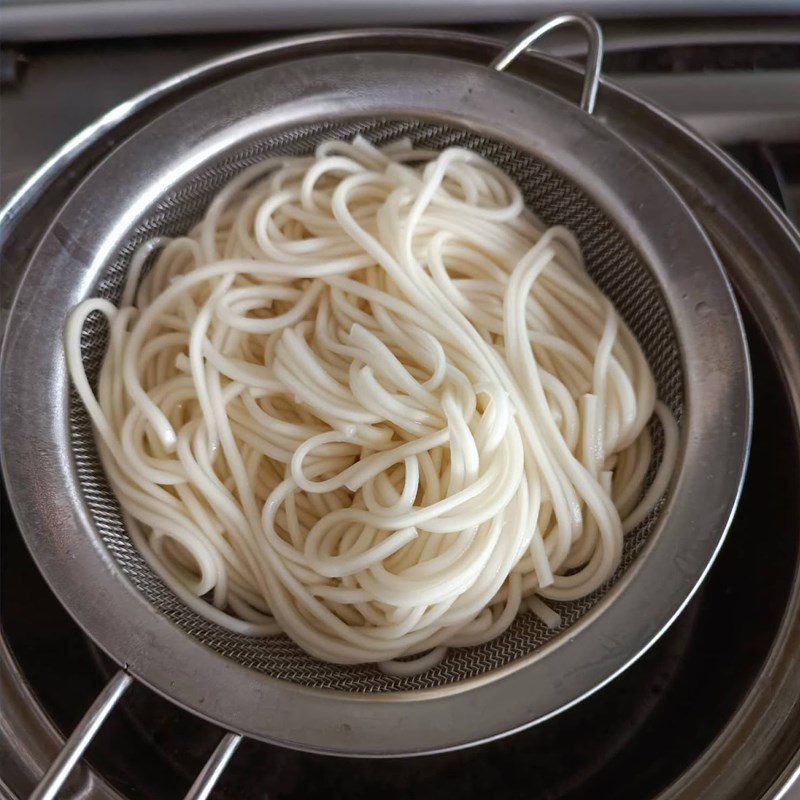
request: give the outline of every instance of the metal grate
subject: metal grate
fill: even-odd
[[[683,386],[678,344],[657,281],[623,233],[579,188],[543,162],[506,144],[456,127],[415,120],[381,119],[329,122],[306,126],[241,145],[164,196],[140,221],[106,269],[95,293],[117,301],[132,253],[144,241],[158,234],[175,235],[186,232],[201,216],[214,194],[242,169],[269,156],[308,154],[320,143],[331,138],[347,139],[359,132],[378,145],[407,136],[418,146],[439,149],[458,144],[481,154],[512,176],[521,188],[529,207],[547,224],[564,224],[578,236],[589,273],[612,301],[642,345],[656,379],[659,396],[681,421]],[[385,692],[440,687],[504,666],[545,645],[589,611],[638,556],[658,519],[663,501],[625,541],[622,563],[615,577],[605,586],[579,601],[554,604],[564,622],[560,631],[549,630],[534,614],[524,614],[499,638],[475,647],[451,650],[442,663],[421,675],[400,678],[385,675],[370,665],[347,667],[323,663],[307,654],[285,636],[256,638],[234,634],[196,614],[181,602],[148,567],[127,536],[118,504],[101,467],[87,414],[73,392],[70,409],[71,442],[84,498],[99,534],[120,567],[139,591],[174,624],[228,658],[272,677],[311,687],[363,693]],[[83,341],[84,357],[89,378],[95,377],[106,348],[106,327],[99,317],[86,323]],[[648,481],[661,458],[661,429],[652,423],[655,458]]]

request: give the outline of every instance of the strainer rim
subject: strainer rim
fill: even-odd
[[[454,70],[458,70],[458,77],[462,78],[465,72],[469,73],[476,82],[473,91],[477,86],[481,87],[483,92],[487,93],[484,98],[488,97],[496,102],[499,96],[509,98],[518,103],[524,102],[532,105],[535,98],[538,104],[537,109],[537,115],[543,113],[543,109],[548,108],[552,114],[554,107],[560,113],[570,114],[565,110],[573,108],[568,103],[542,90],[522,82],[515,78],[508,76],[495,76],[485,70],[470,65],[466,65],[462,62],[445,59],[437,58],[438,65],[438,69],[445,69],[444,64],[450,64],[446,69],[450,70],[452,79]],[[697,225],[692,220],[691,224],[694,228],[694,246],[698,254],[704,254],[706,259],[710,259],[716,267],[718,274],[719,284],[716,289],[721,290],[721,297],[728,301],[729,309],[726,305],[727,312],[733,316],[728,319],[728,324],[734,323],[733,327],[736,328],[734,339],[735,341],[731,346],[737,349],[736,345],[738,342],[738,347],[743,363],[746,363],[746,349],[743,338],[741,334],[741,326],[733,299],[726,281],[704,236]],[[70,544],[76,546],[80,545],[80,541],[75,540],[75,537],[59,537],[59,531],[54,528],[52,518],[46,528],[49,533],[55,538],[55,542],[48,542],[46,538],[44,541],[45,545],[50,545],[51,552],[47,553],[43,553],[42,542],[41,537],[38,541],[36,532],[31,530],[30,520],[26,518],[27,514],[22,514],[21,525],[23,533],[40,565],[45,576],[50,580],[54,577],[54,569],[58,569],[48,559],[52,560],[53,557],[58,555],[58,547],[53,553],[52,546],[60,541],[66,544]],[[14,464],[9,464],[9,457],[13,448],[10,443],[17,442],[19,445],[22,438],[21,430],[26,426],[21,426],[12,430],[11,437],[4,437],[3,442],[4,463],[9,477],[8,485],[16,511],[20,511],[20,497],[17,491],[11,492],[12,487],[19,487],[20,476],[27,471],[22,467],[18,458]],[[47,257],[47,248],[50,247],[56,250],[52,255],[58,255],[63,259],[65,255],[63,251],[70,246],[74,246],[75,242],[70,240],[70,236],[69,231],[59,231],[62,238],[59,242],[57,225],[53,224],[44,239],[34,258],[40,262],[42,258]],[[739,388],[744,390],[744,404],[739,406],[737,410],[739,420],[742,431],[746,431],[747,435],[743,435],[740,441],[745,443],[739,453],[740,457],[739,460],[741,468],[739,471],[739,485],[741,482],[741,475],[743,472],[744,461],[746,457],[746,441],[749,440],[749,387],[748,372]],[[80,523],[79,528],[88,523],[88,518],[80,519],[81,514],[76,514],[76,510],[82,508],[79,499],[74,493],[75,486],[73,476],[67,487],[65,492],[60,493],[60,497],[47,496],[46,492],[44,498],[51,511],[54,509],[54,501],[57,506],[58,501],[72,503],[73,518]],[[12,379],[15,375],[15,371],[8,367],[8,355],[9,351],[19,354],[20,347],[25,347],[21,342],[21,338],[23,338],[19,329],[23,325],[18,325],[16,330],[9,324],[9,334],[6,341],[6,347],[3,360],[4,386],[8,384],[9,372]],[[142,674],[137,668],[136,659],[124,659],[123,657],[122,661],[127,662],[133,672],[138,675],[147,683],[168,696],[174,697],[174,693],[165,688],[165,683],[149,680],[146,674]],[[4,389],[2,403],[3,423],[5,428],[8,428],[9,422],[14,422],[11,418],[13,415],[13,401]],[[124,577],[107,552],[104,565],[107,569],[112,582],[119,582],[121,578],[123,583],[127,583],[127,579]],[[675,209],[679,209],[682,215],[691,219],[691,215],[682,203],[672,191],[666,187],[667,190],[665,196],[671,197],[671,209],[676,213]],[[63,390],[64,384],[63,365],[60,370],[56,363],[48,364],[51,369],[51,377],[57,385],[59,382]],[[661,180],[652,169],[648,167],[636,155],[635,162],[640,166],[636,167],[640,170],[644,169],[644,174],[648,175],[650,180]],[[580,118],[576,121],[578,125],[585,125],[591,133],[597,136],[602,129],[597,127],[597,123]],[[102,636],[98,637],[93,630],[88,630],[91,636],[100,642],[104,649],[111,650],[113,655],[119,659],[119,647],[112,648],[106,647]],[[86,615],[79,612],[74,614],[76,605],[69,602],[65,602],[81,624],[85,627]],[[320,690],[314,690],[303,687],[291,686],[292,692],[304,692],[314,694],[317,702],[319,701],[318,695]],[[63,584],[63,580],[52,580],[51,583],[59,596],[64,600]],[[458,97],[458,85],[456,81],[453,85],[449,86],[450,92],[447,96],[447,103],[452,102],[455,97]],[[738,493],[738,487],[731,498],[727,511],[722,513],[722,517],[728,517],[724,521],[726,524],[731,514],[733,504]],[[607,132],[605,132],[604,138],[609,142],[615,142],[617,149],[628,147]],[[66,257],[73,262],[79,261],[87,253],[81,253],[78,249]],[[382,695],[380,702],[394,704],[399,700],[406,699],[401,696],[397,695],[390,698]],[[201,707],[203,702],[197,702],[193,703],[185,703],[201,714],[205,713]],[[64,463],[62,458],[61,463],[50,467],[56,466],[56,473],[59,469],[63,472],[70,468],[69,464]],[[498,682],[510,679],[513,675],[505,675],[502,677],[494,677],[490,683],[495,684]],[[215,659],[224,662],[229,666],[241,670],[245,669],[232,664],[220,656],[215,655]],[[720,531],[712,548],[712,556],[721,541],[721,535],[722,531]],[[329,751],[329,748],[322,746],[316,746],[307,742],[304,745],[310,749],[319,749]],[[375,701],[374,696],[367,698],[360,698],[355,702],[362,703],[369,701],[373,704],[373,710]],[[67,210],[70,206],[72,199],[56,218],[56,223],[64,217],[66,208]],[[339,56],[327,57],[321,59],[327,61],[334,59],[348,58],[352,60],[353,56]],[[374,59],[401,58],[396,56],[388,56],[385,54],[381,56],[372,55],[371,58]],[[418,56],[414,56],[414,65],[415,69],[420,67],[420,61],[425,60]],[[603,683],[612,678],[616,671],[606,669],[608,673],[603,681]],[[455,691],[451,690],[447,691],[448,696],[458,693],[459,694],[467,690],[463,687]],[[658,537],[658,533],[653,537],[653,541],[648,545],[648,549],[653,548]],[[58,399],[56,391],[52,399],[57,410],[58,408]],[[497,731],[493,731],[487,736],[477,737],[480,741],[493,735],[497,735]],[[644,556],[634,568],[640,570],[644,563]],[[22,313],[17,306],[12,314],[12,323],[14,320],[14,314],[18,315]],[[84,286],[92,285],[93,281],[84,277]],[[283,743],[298,746],[304,746],[295,742],[283,740]],[[253,735],[260,736],[257,732],[248,729],[242,731]],[[218,716],[210,714],[204,714],[219,722],[221,720]],[[224,722],[234,728],[239,727],[234,720],[230,725],[228,719]],[[402,65],[404,70],[408,70],[411,67],[408,61]],[[521,135],[520,130],[520,125],[519,121],[515,130],[517,136]],[[426,705],[432,702],[440,702],[439,698],[433,701],[426,696]],[[515,674],[526,667],[517,667],[511,671]],[[262,676],[258,676],[259,680],[269,682],[271,679]],[[425,747],[423,743],[424,749],[429,750],[443,749],[440,747]],[[687,393],[691,392],[691,382],[687,380]],[[364,58],[359,59],[355,59],[359,62],[360,68],[363,68]],[[541,714],[537,717],[537,721],[546,718],[547,714]],[[490,134],[498,138],[506,138],[495,132]],[[428,692],[435,694],[441,693],[441,690],[428,690]],[[520,107],[518,110],[521,118],[526,116]],[[682,244],[682,249],[685,250],[689,247],[684,240]],[[264,697],[265,706],[269,707],[269,698]],[[62,413],[61,419],[62,425],[62,435],[65,419]],[[682,600],[681,607],[688,599],[688,593]],[[533,659],[534,662],[542,660],[542,653],[537,658]],[[533,150],[536,153],[536,149],[529,146],[523,149]],[[16,374],[19,378],[19,372],[20,364],[17,364],[17,370]],[[93,172],[94,176],[99,170],[100,172],[103,165]],[[636,228],[636,220],[631,220],[631,224]],[[147,604],[147,607],[152,614],[156,613]],[[563,704],[556,710],[562,710],[567,704]],[[592,686],[592,690],[596,689],[600,684],[596,684]],[[574,697],[571,702],[576,702],[580,697]],[[677,488],[672,500],[678,496]],[[528,659],[525,659],[525,666],[533,666],[533,664],[527,665]],[[570,639],[575,638],[582,632],[578,631],[575,636]],[[438,98],[438,102],[442,102],[441,94]],[[254,673],[247,671],[251,678]],[[351,702],[354,698],[348,697],[347,700]],[[346,701],[341,700],[337,700],[337,704]],[[99,261],[99,257],[95,254],[94,258]],[[46,523],[49,521],[43,518],[42,522]],[[191,638],[184,634],[185,638],[188,640]],[[579,184],[586,188],[586,183]],[[65,233],[67,237],[66,241],[63,240]],[[626,154],[631,155],[629,148]],[[691,430],[688,430],[687,435],[691,434]],[[425,57],[426,60],[435,57]],[[267,69],[277,69],[275,66]],[[31,471],[27,470],[29,478]],[[708,565],[707,561],[703,573]],[[72,304],[71,300],[66,307]],[[29,418],[31,413],[29,409],[28,416]],[[77,502],[78,509],[74,508]],[[170,629],[174,630],[173,626],[170,625]],[[343,728],[341,733],[346,734]],[[375,76],[374,67],[372,75]],[[261,736],[258,738],[271,738]],[[342,723],[346,726],[350,723]],[[385,752],[374,754],[386,754]],[[29,284],[28,293],[31,289]],[[146,672],[146,670],[141,670],[142,673]],[[554,710],[549,713],[556,713]],[[363,117],[364,112],[360,112]],[[23,285],[22,289],[25,289],[25,285]],[[735,323],[739,323],[737,328]],[[609,609],[605,609],[606,614]],[[651,641],[656,637],[651,637]],[[349,738],[347,734],[344,738]],[[22,459],[23,463],[27,460]],[[452,740],[453,735],[449,736]],[[415,745],[414,750],[418,749]],[[249,76],[254,73],[248,73]],[[530,120],[532,123],[536,120]],[[25,510],[29,512],[30,508]],[[342,693],[336,693],[338,696]],[[95,553],[96,556],[101,554]],[[20,296],[24,297],[24,293]],[[728,387],[729,391],[732,387]],[[723,528],[727,526],[723,524]],[[372,743],[367,742],[368,745]],[[446,746],[453,746],[449,744]]]

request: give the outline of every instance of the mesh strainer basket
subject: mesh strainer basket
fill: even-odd
[[[704,235],[680,199],[648,163],[592,116],[599,70],[600,33],[592,21],[566,15],[535,29],[487,68],[450,59],[400,53],[357,53],[315,57],[252,70],[208,89],[167,110],[119,146],[89,174],[48,227],[32,257],[8,327],[3,362],[3,453],[9,490],[26,540],[48,581],[87,633],[124,668],[93,711],[107,710],[134,676],[180,704],[236,732],[296,747],[332,753],[391,755],[437,751],[485,740],[545,719],[603,685],[647,648],[687,602],[719,547],[738,496],[749,442],[749,373],[742,327],[730,288]],[[132,545],[100,464],[87,414],[68,387],[61,347],[61,327],[70,307],[93,293],[117,300],[132,253],[148,237],[183,233],[196,222],[220,187],[249,165],[268,156],[305,154],[329,138],[349,139],[358,132],[377,144],[404,137],[431,149],[457,145],[479,152],[516,179],[530,207],[547,223],[567,225],[579,238],[588,269],[642,344],[657,381],[658,393],[680,421],[681,450],[671,488],[653,512],[626,540],[622,564],[610,583],[581,601],[560,604],[563,627],[552,632],[532,615],[521,615],[504,635],[477,647],[452,650],[440,665],[413,677],[386,676],[373,666],[346,667],[318,662],[285,637],[251,638],[231,633],[191,611],[158,579]],[[581,107],[500,71],[535,37],[562,21],[580,22],[592,40]],[[91,319],[84,332],[84,355],[90,377],[105,352],[105,328]],[[51,772],[51,788],[81,748],[73,747]],[[653,427],[657,465],[661,430]]]

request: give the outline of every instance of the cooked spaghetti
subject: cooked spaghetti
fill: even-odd
[[[265,161],[241,173],[214,198],[201,222],[185,237],[151,240],[134,255],[119,308],[99,297],[79,304],[66,322],[65,343],[69,372],[95,426],[102,463],[123,509],[131,538],[153,569],[194,610],[230,630],[259,637],[284,632],[312,655],[336,663],[378,663],[389,672],[409,675],[440,661],[446,648],[474,645],[498,636],[525,610],[558,627],[560,617],[546,602],[579,599],[609,581],[620,563],[624,535],[640,523],[664,494],[675,463],[678,433],[672,414],[656,399],[654,379],[639,345],[613,306],[585,272],[578,243],[565,227],[546,227],[525,207],[518,186],[494,165],[468,150],[420,151],[404,140],[380,149],[360,139],[324,143],[313,156]],[[95,395],[87,379],[80,351],[85,319],[96,311],[108,317],[110,336]],[[664,434],[663,456],[649,483],[653,449],[648,423],[655,412]]]

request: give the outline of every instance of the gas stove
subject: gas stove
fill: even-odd
[[[738,763],[720,767],[711,756],[729,738],[746,729],[731,726],[769,685],[787,635],[786,617],[797,612],[800,565],[800,446],[796,424],[797,385],[792,386],[752,303],[740,295],[749,339],[756,386],[753,449],[740,507],[724,547],[696,598],[664,636],[623,675],[572,709],[528,731],[464,751],[398,760],[330,758],[248,741],[239,748],[210,796],[220,798],[287,800],[336,796],[359,798],[519,798],[549,800],[676,798],[703,771],[707,798],[800,798],[800,696],[776,683],[773,726],[785,725],[784,746],[762,755],[743,738]],[[607,23],[605,71],[623,87],[647,97],[725,148],[796,224],[800,217],[800,23],[784,19],[619,21]],[[4,700],[0,718],[0,797],[24,797],[117,667],[91,643],[55,599],[26,551],[3,492],[1,545],[3,641],[0,663]],[[2,53],[3,106],[0,159],[4,201],[62,143],[102,113],[151,84],[202,61],[265,40],[264,34],[195,35],[182,37],[9,43]],[[137,684],[128,691],[64,789],[63,797],[157,799],[184,796],[219,741],[222,731]],[[4,324],[18,273],[11,258],[0,275]],[[576,39],[564,35],[552,44],[554,54],[572,57],[581,51]],[[482,27],[481,34],[510,39],[519,26],[498,25]],[[692,158],[675,144],[675,153],[664,152],[665,164]],[[715,243],[722,248],[727,234],[720,225]],[[712,206],[705,217],[712,232],[716,223]],[[737,783],[724,770],[744,776]]]

